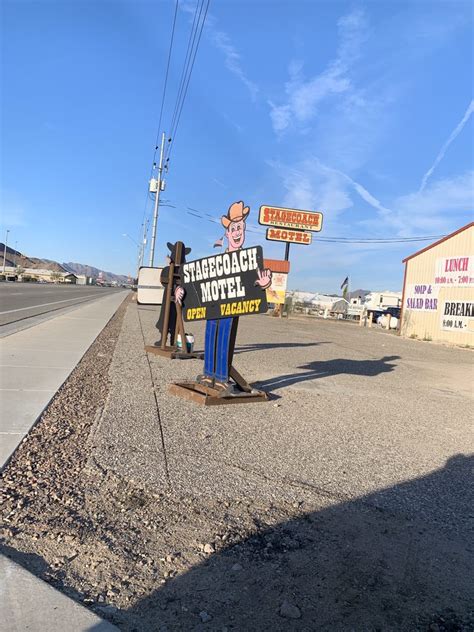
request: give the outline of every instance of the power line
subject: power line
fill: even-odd
[[[166,95],[168,79],[170,64],[172,53],[174,37],[177,15],[179,3],[179,0],[176,0],[171,35],[168,53],[167,63],[164,82],[162,98],[160,110],[159,121],[158,125],[153,162],[155,162],[158,145],[159,138],[161,131],[161,126],[162,118]]]
[[[167,160],[170,158],[177,132],[187,93],[196,57],[200,42],[209,7],[211,0],[207,0],[205,11],[199,28],[199,17],[198,20],[198,24],[197,29],[199,29],[199,33],[192,58],[191,64],[187,76],[186,82],[179,109],[176,119],[174,128],[171,132],[171,140],[168,147]],[[201,14],[204,1],[203,1],[200,13]]]
[[[154,169],[157,151],[163,113],[166,96],[169,71],[172,53],[174,38],[179,2],[179,0],[176,0],[172,26],[167,61],[162,97],[160,109],[159,119],[152,163],[150,170],[149,181],[152,178]],[[145,223],[147,220],[147,208],[149,200],[154,200],[150,193],[148,182],[147,187],[143,214],[141,226],[143,230],[144,239],[145,239],[146,233]],[[146,248],[144,244],[142,248]]]
[[[444,237],[446,235],[438,235],[440,236],[426,237],[400,238],[383,238],[379,239],[375,238],[368,239],[342,238],[332,238],[314,237],[313,242],[315,241],[333,243],[345,243],[349,244],[358,243],[362,243],[367,245],[374,244],[406,243],[437,240]]]
[[[189,66],[191,46],[194,45],[194,42],[197,31],[196,21],[199,5],[201,1],[201,8],[199,12],[199,19],[201,14],[204,0],[197,0],[191,30],[189,35],[187,48],[184,60],[179,83],[177,95],[170,128],[170,131],[173,130],[183,89],[184,87],[186,73]]]
[[[332,243],[352,243],[379,244],[402,243],[406,243],[437,240],[446,236],[444,235],[433,235],[431,236],[401,237],[381,237],[367,238],[331,236],[325,237],[313,236],[313,241],[316,241]],[[187,207],[186,213],[199,218],[205,219],[208,217],[215,217],[207,213],[191,207]],[[252,227],[250,228],[247,227],[247,232],[251,232],[257,234],[265,235],[265,228]],[[217,223],[221,223],[217,220],[207,220],[210,221],[214,221]],[[292,229],[284,229],[288,230]]]

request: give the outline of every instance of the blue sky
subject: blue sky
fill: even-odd
[[[222,234],[219,225],[186,213],[189,206],[219,218],[233,201],[243,199],[251,208],[249,226],[255,228],[260,204],[324,211],[323,236],[386,237],[446,234],[473,219],[473,2],[447,2],[240,1],[212,0],[173,150],[164,198],[175,207],[162,207],[158,227],[156,262],[164,261],[166,242],[181,239],[193,248],[192,258],[212,253],[212,243]],[[26,254],[64,261],[77,261],[120,273],[134,273],[137,249],[122,233],[139,240],[144,212],[152,213],[146,192],[155,143],[174,1],[2,1],[2,112],[1,241],[6,228],[10,229],[9,243]],[[400,290],[403,276],[402,258],[426,244],[376,245],[314,243],[310,246],[292,246],[290,288],[335,292],[348,273],[353,287]],[[181,0],[163,119],[164,130],[169,129],[195,3]],[[258,228],[248,234],[247,245],[261,243],[267,256],[282,259],[285,246],[265,241]]]

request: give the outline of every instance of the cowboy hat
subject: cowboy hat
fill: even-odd
[[[223,226],[227,229],[231,222],[235,222],[245,220],[251,209],[247,206],[244,207],[243,201],[239,201],[232,204],[229,208],[227,215],[221,216],[221,222]]]

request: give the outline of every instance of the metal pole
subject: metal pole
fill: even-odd
[[[14,266],[16,269],[16,263],[17,251],[17,247],[18,241],[16,241],[15,244],[14,261]]]
[[[6,231],[6,237],[4,247],[3,267],[3,271],[2,269],[3,274],[5,274],[6,260],[6,254],[8,238],[8,235],[10,231],[8,228]]]
[[[149,266],[153,268],[154,260],[154,256],[156,237],[157,222],[158,216],[159,206],[159,202],[161,187],[161,181],[163,158],[165,139],[165,134],[163,131],[162,137],[160,153],[160,158],[158,170],[158,174],[157,191],[155,195],[155,200],[154,209],[152,230],[150,251]]]
[[[285,248],[285,260],[288,261],[289,261],[289,258],[290,244],[291,243],[287,242]]]
[[[146,219],[143,226],[144,226],[142,242],[140,251],[139,260],[139,264],[138,266],[139,268],[143,266],[143,262],[144,258],[146,243],[148,227],[148,218],[146,218]]]

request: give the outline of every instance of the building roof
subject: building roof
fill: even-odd
[[[449,234],[437,241],[431,244],[416,252],[402,260],[403,263],[405,263],[409,260],[421,254],[451,238],[469,228],[474,226],[474,222],[470,222],[470,223],[464,226],[450,234]]]
[[[290,262],[285,260],[280,260],[268,259],[264,258],[264,267],[269,268],[272,272],[279,273],[289,273],[290,267]]]

